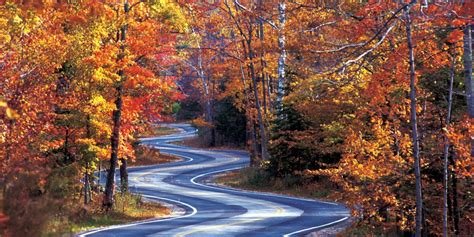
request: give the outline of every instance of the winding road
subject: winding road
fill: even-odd
[[[159,165],[129,168],[130,189],[134,192],[139,193],[148,199],[173,204],[184,210],[181,214],[162,219],[157,219],[97,229],[79,234],[80,237],[87,236],[174,236],[178,237],[191,236],[256,236],[260,237],[269,236],[303,236],[311,232],[345,221],[349,218],[349,210],[342,205],[336,203],[297,198],[280,195],[244,191],[235,189],[219,187],[206,183],[213,175],[242,168],[250,164],[247,152],[229,150],[223,151],[212,151],[171,144],[171,142],[181,140],[187,137],[195,136],[196,130],[188,124],[168,124],[168,126],[179,129],[181,133],[159,137],[142,139],[142,143],[157,148],[160,152],[180,157],[183,161]]]

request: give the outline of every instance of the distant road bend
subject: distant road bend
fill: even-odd
[[[195,135],[196,130],[188,124],[168,124],[167,126],[179,129],[181,133],[166,136],[142,139],[142,143],[159,149],[161,153],[165,153],[183,158],[183,160],[178,162],[144,167],[129,168],[129,179],[131,190],[141,194],[148,199],[173,204],[185,210],[182,215],[102,228],[79,234],[80,237],[87,236],[117,236],[121,237],[156,236],[182,237],[187,236],[256,236],[260,237],[269,236],[303,236],[311,232],[345,221],[349,218],[349,210],[342,205],[336,203],[296,198],[286,196],[243,191],[229,188],[219,187],[204,183],[212,176],[221,173],[242,168],[249,164],[249,158],[246,152],[228,150],[224,151],[212,151],[170,144],[170,142],[181,140]]]

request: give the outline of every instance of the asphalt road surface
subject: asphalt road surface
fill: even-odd
[[[280,195],[244,191],[228,188],[219,187],[206,183],[213,175],[242,168],[249,164],[248,153],[240,151],[212,151],[170,144],[170,142],[182,140],[184,138],[194,136],[197,131],[188,124],[168,124],[168,126],[179,129],[181,133],[162,137],[142,139],[142,143],[157,148],[160,152],[182,157],[183,161],[152,166],[129,168],[129,181],[131,191],[142,194],[147,199],[173,204],[184,210],[181,214],[162,219],[158,219],[115,226],[94,230],[80,234],[79,236],[118,236],[122,237],[157,236],[173,236],[177,237],[190,236],[256,236],[260,237],[271,236],[303,236],[314,231],[345,221],[349,218],[349,210],[342,205],[336,203],[296,198]]]

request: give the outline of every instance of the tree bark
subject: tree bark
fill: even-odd
[[[71,158],[71,156],[69,150],[69,129],[67,126],[65,132],[64,149],[64,158],[65,164],[69,164],[72,163]]]
[[[90,161],[88,160],[86,160],[85,167],[86,168],[84,174],[84,204],[86,205],[90,202],[92,198],[91,189],[91,176],[89,171],[90,167]],[[86,136],[89,140],[90,139],[92,138],[91,125],[91,119],[90,115],[87,116],[86,125]]]
[[[468,113],[471,118],[473,118],[474,116],[474,82],[472,78],[472,59],[472,25],[470,24],[468,25],[467,25],[464,31],[464,59],[466,90],[466,94],[468,109]]]
[[[121,79],[116,87],[116,102],[115,100],[116,109],[114,110],[112,118],[113,122],[113,128],[111,138],[111,151],[110,166],[107,175],[106,183],[105,194],[103,202],[103,206],[107,209],[111,209],[114,203],[115,181],[115,170],[117,166],[118,155],[120,139],[120,133],[121,117],[123,102],[123,85],[126,79],[125,75],[123,70],[119,70],[118,74]],[[121,52],[118,57],[118,61],[124,57],[125,50],[126,34],[128,26],[126,24],[121,27],[120,31],[121,35],[120,39],[121,45]],[[127,15],[129,11],[129,5],[126,1],[124,5],[124,11]]]
[[[448,216],[448,223],[453,221],[453,214],[452,201],[451,196],[452,192],[451,187],[450,188],[448,184],[448,194],[447,198]],[[452,224],[450,230],[454,232],[454,227]],[[448,179],[450,180],[450,178],[448,175]],[[449,180],[448,183],[449,185]]]
[[[444,149],[444,163],[443,172],[444,192],[443,215],[443,235],[444,237],[448,236],[447,231],[448,233],[448,193],[449,195],[448,188],[448,178],[449,172],[448,167],[449,159],[448,161],[449,155],[449,150],[450,144],[449,140],[446,135],[444,141],[445,142]],[[449,87],[448,97],[447,99],[448,103],[446,119],[445,124],[446,122],[446,127],[449,127],[451,119],[452,103],[454,78],[455,68],[455,56],[452,56],[452,63],[450,72]]]
[[[211,101],[209,87],[204,71],[202,59],[202,49],[199,42],[197,42],[198,48],[198,71],[203,87],[205,95],[205,103],[206,115],[205,117],[207,122],[212,122],[212,110]]]
[[[457,185],[456,168],[456,164],[453,156],[450,156],[450,161],[452,166],[451,179],[452,202],[452,208],[453,226],[453,230],[456,236],[459,235],[459,218],[460,220],[458,204]]]
[[[255,102],[255,107],[257,111],[257,115],[258,119],[260,133],[261,145],[262,160],[268,160],[267,140],[266,135],[264,123],[259,97],[258,89],[258,85],[256,80],[256,76],[254,64],[253,59],[254,61],[254,53],[252,47],[252,39],[251,32],[252,30],[250,29],[248,42],[247,40],[249,63],[249,67],[251,75],[254,92]]]
[[[406,21],[406,27],[407,41],[409,53],[409,60],[410,90],[410,120],[412,128],[412,136],[414,165],[415,175],[415,179],[416,207],[416,211],[415,222],[416,226],[415,235],[417,237],[421,237],[422,233],[422,223],[423,219],[422,217],[423,205],[422,194],[421,179],[419,146],[418,129],[417,122],[416,105],[417,103],[415,70],[414,53],[414,49],[412,39],[412,35],[410,10],[412,3],[405,8],[404,13]]]
[[[85,205],[89,204],[91,195],[90,194],[91,189],[90,184],[90,176],[88,172],[89,168],[89,163],[87,160],[86,165],[86,170],[84,174],[84,203]]]
[[[116,89],[117,96],[115,104],[116,104],[116,109],[113,113],[113,130],[111,138],[111,153],[110,164],[106,180],[105,197],[103,205],[105,207],[108,209],[112,207],[114,203],[114,199],[113,198],[115,190],[115,170],[117,166],[118,154],[119,145],[120,137],[120,130],[121,118],[122,106],[123,102],[122,99],[123,87],[121,83]],[[123,77],[123,70],[119,74]]]
[[[250,166],[255,166],[257,162],[256,163],[257,151],[257,140],[255,134],[255,126],[252,120],[251,119],[247,119],[246,125],[247,129],[247,134],[251,134],[250,135],[246,137],[249,138],[250,137],[252,144],[249,149],[250,153]],[[246,111],[250,106],[247,89],[246,79],[244,69],[241,63],[240,67],[241,73],[241,80],[242,80],[244,96],[245,106]]]
[[[210,89],[209,80],[206,76],[206,74],[204,71],[202,54],[202,48],[199,42],[199,40],[197,40],[198,53],[197,62],[197,67],[198,65],[197,71],[203,87],[205,99],[205,121],[208,123],[213,124],[212,106]],[[216,141],[215,140],[215,132],[214,128],[207,128],[207,134],[210,135],[209,145],[212,146],[210,147],[215,146]]]
[[[239,23],[234,16],[227,1],[224,1],[227,8],[230,16],[234,21],[239,32],[243,39],[243,46],[244,58],[249,60],[247,66],[250,72],[250,76],[252,81],[252,85],[254,90],[255,103],[255,107],[257,111],[257,116],[259,125],[261,144],[262,160],[268,160],[267,140],[266,135],[259,97],[257,80],[256,79],[255,65],[254,64],[255,55],[254,51],[252,47],[253,39],[252,37],[254,32],[253,28],[254,22],[252,18],[254,16],[249,16],[247,34],[245,34],[242,28]],[[239,11],[236,1],[234,1],[236,11]],[[247,46],[247,50],[245,50],[245,46]]]
[[[123,158],[121,158],[120,161],[121,161],[120,170],[120,178],[121,186],[120,186],[122,194],[128,192],[128,178],[127,163],[127,159]]]
[[[284,30],[286,22],[286,5],[284,0],[283,0],[278,3],[279,19],[279,23],[280,23],[278,31],[278,44],[280,55],[278,61],[278,85],[277,90],[276,109],[277,113],[281,115],[282,107],[282,102],[285,91],[284,93],[285,75],[286,51],[285,47],[286,41],[284,33]]]
[[[473,62],[472,55],[472,32],[473,28],[471,24],[468,24],[464,30],[464,58],[465,80],[465,85],[467,104],[467,111],[470,119],[472,120],[474,117],[474,82],[472,78],[472,72],[473,74],[472,67]],[[471,135],[471,156],[474,156],[474,135]]]
[[[258,36],[260,43],[260,64],[261,68],[260,72],[261,84],[262,88],[263,108],[264,113],[267,113],[267,92],[266,87],[267,89],[266,80],[266,75],[265,70],[266,66],[265,55],[266,54],[264,45],[265,35],[264,29],[263,20],[259,19],[258,22]],[[262,13],[263,2],[264,1],[260,0],[258,2],[258,8]]]

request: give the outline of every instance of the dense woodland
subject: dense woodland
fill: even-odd
[[[473,188],[474,124],[474,83],[472,79],[472,49],[474,1],[407,1],[211,0],[207,1],[155,0],[37,0],[0,1],[0,182],[3,200],[0,211],[0,227],[6,236],[37,235],[50,217],[80,204],[86,207],[92,198],[100,198],[106,211],[114,208],[114,194],[127,192],[127,162],[135,159],[134,148],[141,133],[158,121],[192,120],[207,146],[234,146],[246,148],[251,155],[251,166],[272,178],[293,178],[301,183],[326,182],[334,187],[333,199],[351,206],[356,225],[361,223],[380,228],[395,228],[408,235],[453,235],[468,236],[474,233]],[[114,172],[109,172],[104,192],[97,193],[94,174],[100,163],[112,171],[119,167],[120,184],[114,184]]]

